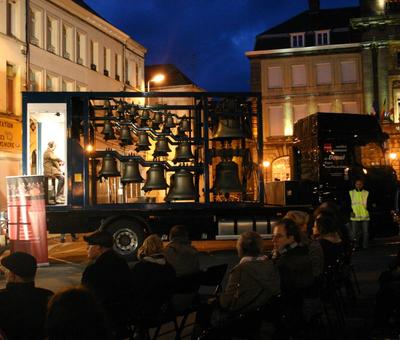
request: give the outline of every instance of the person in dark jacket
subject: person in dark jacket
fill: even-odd
[[[105,231],[97,231],[83,238],[88,244],[87,250],[89,259],[94,261],[87,266],[83,273],[81,281],[82,285],[90,290],[98,300],[105,310],[110,320],[111,326],[117,333],[123,325],[124,319],[127,315],[128,304],[127,297],[130,292],[130,270],[126,261],[115,253],[112,248],[114,241],[112,235]]]
[[[6,334],[9,339],[14,340],[44,339],[44,326],[46,315],[47,304],[50,298],[54,294],[49,290],[35,287],[35,278],[37,267],[36,259],[32,255],[22,252],[15,252],[1,260],[2,266],[6,268],[7,281],[6,288],[0,291],[0,327]]]
[[[133,302],[133,311],[134,317],[138,319],[151,317],[166,311],[173,293],[176,276],[175,272],[171,265],[167,262],[163,253],[163,245],[159,236],[155,234],[149,236],[145,239],[143,244],[138,251],[139,262],[135,264],[131,271]]]

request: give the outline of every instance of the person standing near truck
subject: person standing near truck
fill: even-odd
[[[351,212],[350,216],[351,224],[351,237],[355,240],[357,245],[359,244],[359,235],[361,229],[362,235],[362,248],[364,249],[368,248],[369,236],[369,220],[370,220],[368,208],[368,204],[369,192],[364,189],[364,185],[363,180],[359,179],[355,181],[355,189],[349,191],[350,201],[351,199]]]

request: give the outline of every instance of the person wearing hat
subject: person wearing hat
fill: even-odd
[[[50,290],[35,287],[35,278],[37,267],[36,259],[32,255],[22,252],[15,252],[1,260],[1,265],[5,268],[7,281],[6,288],[0,291],[0,327],[6,334],[9,339],[44,339],[44,326],[46,315],[48,301],[53,294]]]
[[[92,292],[105,309],[111,322],[111,326],[117,334],[124,325],[120,325],[128,314],[127,311],[128,295],[131,289],[130,278],[130,270],[126,261],[115,253],[113,249],[114,240],[111,234],[104,230],[100,230],[83,237],[88,244],[87,251],[88,257],[92,262],[87,266],[82,275],[81,283]]]

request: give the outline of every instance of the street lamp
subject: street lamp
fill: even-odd
[[[155,75],[152,79],[148,80],[147,85],[147,92],[150,92],[150,83],[153,82],[157,83],[162,82],[165,78],[166,77],[162,74],[159,74]]]

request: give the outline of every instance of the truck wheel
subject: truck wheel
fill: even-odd
[[[113,222],[109,225],[104,228],[108,231],[113,235],[114,241],[114,250],[120,255],[129,260],[135,259],[137,251],[144,241],[144,237],[145,231],[142,225],[135,221],[125,219],[123,220],[117,220]]]

